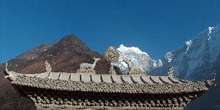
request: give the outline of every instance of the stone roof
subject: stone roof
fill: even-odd
[[[6,75],[5,78],[10,79],[11,83],[15,85],[32,87],[37,88],[56,90],[75,91],[96,92],[119,93],[140,93],[161,94],[184,93],[192,92],[196,92],[207,91],[210,86],[215,85],[212,80],[192,82],[190,81],[185,81],[181,79],[177,78],[173,76],[173,68],[170,68],[168,72],[168,76],[150,76],[145,74],[140,71],[132,73],[128,75],[118,75],[114,74],[114,70],[110,69],[110,74],[96,74],[96,71],[94,69],[95,63],[93,64],[84,63],[80,68],[77,73],[57,72],[51,72],[52,69],[49,63],[45,61],[46,72],[42,73],[30,74],[23,74],[8,70],[7,65],[8,65],[6,62],[5,71]],[[94,58],[94,63],[97,59],[98,58]]]
[[[170,76],[148,76],[143,74],[141,75],[121,75],[105,74],[83,73],[76,73],[54,72],[48,72],[36,74],[22,74],[11,71],[6,71],[7,74],[9,74],[8,77],[13,77],[9,79],[11,79],[11,83],[15,85],[26,86],[45,89],[59,90],[72,91],[98,92],[117,93],[139,93],[162,94],[181,93],[194,92],[207,91],[208,87],[205,81],[194,82],[186,81]]]
[[[61,80],[72,81],[81,82],[92,83],[90,82],[99,83],[103,83],[101,82],[110,83],[118,83],[135,84],[146,84],[144,83],[153,84],[175,84],[182,83],[186,83],[189,81],[184,81],[184,80],[173,77],[167,76],[156,76],[138,75],[119,75],[105,74],[81,73],[74,73],[56,72],[51,72],[49,73],[31,74],[19,74],[21,75],[33,77],[40,78],[45,78],[55,80]]]

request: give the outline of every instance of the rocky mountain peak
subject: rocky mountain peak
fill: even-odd
[[[53,48],[49,49],[48,52],[52,55],[57,55],[63,53],[70,53],[83,54],[87,53],[88,55],[91,50],[86,46],[84,42],[83,42],[75,36],[73,35],[69,35],[64,37],[61,40],[53,46]]]
[[[96,68],[98,74],[105,74],[108,72],[109,64],[100,54],[96,52],[91,50],[86,46],[84,42],[83,42],[75,36],[73,35],[69,35],[64,37],[58,42],[53,44],[43,45],[37,47],[20,55],[14,59],[10,60],[9,63],[9,69],[22,73],[37,73],[44,72],[45,70],[44,62],[47,60],[51,65],[52,67],[52,71],[72,72],[76,72],[79,67],[80,63],[93,63],[93,57],[97,57],[102,59],[97,63],[95,70]]]
[[[23,53],[15,58],[8,61],[8,67],[10,71],[14,71],[25,74],[41,73],[46,71],[45,66],[45,61],[49,62],[52,68],[52,71],[57,72],[63,72],[74,73],[79,69],[79,65],[82,63],[93,63],[93,57],[96,57],[101,59],[96,64],[95,69],[97,74],[107,74],[110,66],[109,62],[106,61],[103,56],[102,56],[98,53],[89,49],[85,44],[85,43],[80,40],[75,36],[74,35],[70,35],[62,38],[59,42],[52,44],[44,44],[37,47],[33,49]],[[8,80],[4,78],[4,64],[0,64],[0,88],[4,88],[0,90],[0,98],[3,100],[0,100],[0,109],[19,109],[24,110],[26,109],[31,110],[36,109],[30,101],[26,99],[21,97],[14,91],[13,87],[9,84]],[[117,71],[121,71],[117,68],[116,67]]]
[[[66,46],[79,46],[84,45],[85,47],[85,43],[83,42],[74,35],[68,35],[64,37],[58,42],[58,44]]]

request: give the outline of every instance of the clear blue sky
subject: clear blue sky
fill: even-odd
[[[209,26],[214,26],[220,23],[220,0],[0,0],[0,62],[5,62],[28,50],[29,50],[44,43],[53,43],[54,41],[58,41],[65,35],[73,34],[83,41],[92,49],[102,54],[106,48],[110,45],[117,47],[121,44],[128,46],[137,46],[142,50],[147,52],[152,58],[157,59],[163,57],[166,52],[182,47],[186,40],[192,39],[194,37],[200,32]]]

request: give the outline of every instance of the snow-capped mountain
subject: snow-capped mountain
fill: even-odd
[[[141,67],[147,72],[148,72],[153,69],[159,67],[163,66],[162,65],[162,64],[161,60],[154,60],[151,58],[150,57],[147,53],[142,51],[137,47],[127,47],[122,44],[117,49],[120,55],[119,60],[119,62],[115,63],[115,66],[119,67],[121,70],[123,74],[127,74],[128,70],[128,65],[123,61],[126,60],[124,61],[129,61],[131,65],[129,66],[137,66]]]
[[[215,66],[219,61],[220,63],[220,25],[215,26],[217,27],[209,27],[200,33],[193,39],[185,42],[185,45],[181,48],[171,52],[168,52],[162,60],[163,66],[155,69],[151,72],[161,72],[165,74],[166,71],[162,71],[165,70],[170,66],[174,66],[175,70],[175,75],[178,77],[183,78],[189,80],[194,80],[209,79],[214,76],[213,75],[215,71]]]
[[[187,106],[186,110],[220,110],[220,98],[215,96],[220,96],[220,90],[219,86],[220,82],[219,78],[220,74],[220,24],[215,27],[209,27],[200,33],[194,38],[185,42],[184,46],[176,50],[167,52],[167,54],[162,58],[158,60],[151,59],[151,58],[147,53],[142,51],[136,47],[126,47],[122,45],[117,49],[120,54],[120,61],[124,59],[132,59],[134,65],[143,67],[147,72],[147,74],[156,75],[167,75],[168,68],[173,65],[174,69],[174,76],[180,78],[188,80],[196,80],[200,81],[214,78],[214,73],[216,73],[216,82],[217,86],[212,88],[209,92],[199,99],[194,101]],[[124,62],[120,62],[116,64],[125,74],[128,70],[124,71],[128,66],[122,63]]]
[[[135,47],[125,47],[124,45],[120,45],[117,49],[119,51],[120,55],[119,61],[121,62],[114,64],[117,66],[125,73],[129,70],[127,70],[127,65],[122,61],[125,59],[131,59],[131,64],[142,67],[148,72],[146,73],[161,75],[166,75],[167,71],[170,66],[173,66],[175,70],[175,76],[181,78],[183,78],[189,80],[195,80],[208,79],[213,78],[213,75],[215,71],[215,66],[219,61],[220,63],[220,25],[215,26],[217,27],[209,27],[200,33],[193,39],[186,41],[184,46],[181,48],[173,51],[167,52],[167,54],[162,58],[158,60],[152,59],[150,57],[147,53],[140,50],[139,48]]]

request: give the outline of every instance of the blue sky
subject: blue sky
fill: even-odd
[[[19,55],[20,54],[44,43],[52,43],[59,40],[66,35],[74,34],[80,39],[84,41],[91,49],[102,54],[108,46],[112,45],[117,47],[121,44],[128,46],[136,46],[149,54],[152,58],[157,59],[163,57],[166,52],[177,49],[183,46],[186,40],[192,39],[200,32],[209,26],[214,26],[220,23],[220,0],[0,0],[0,62],[5,62]]]

